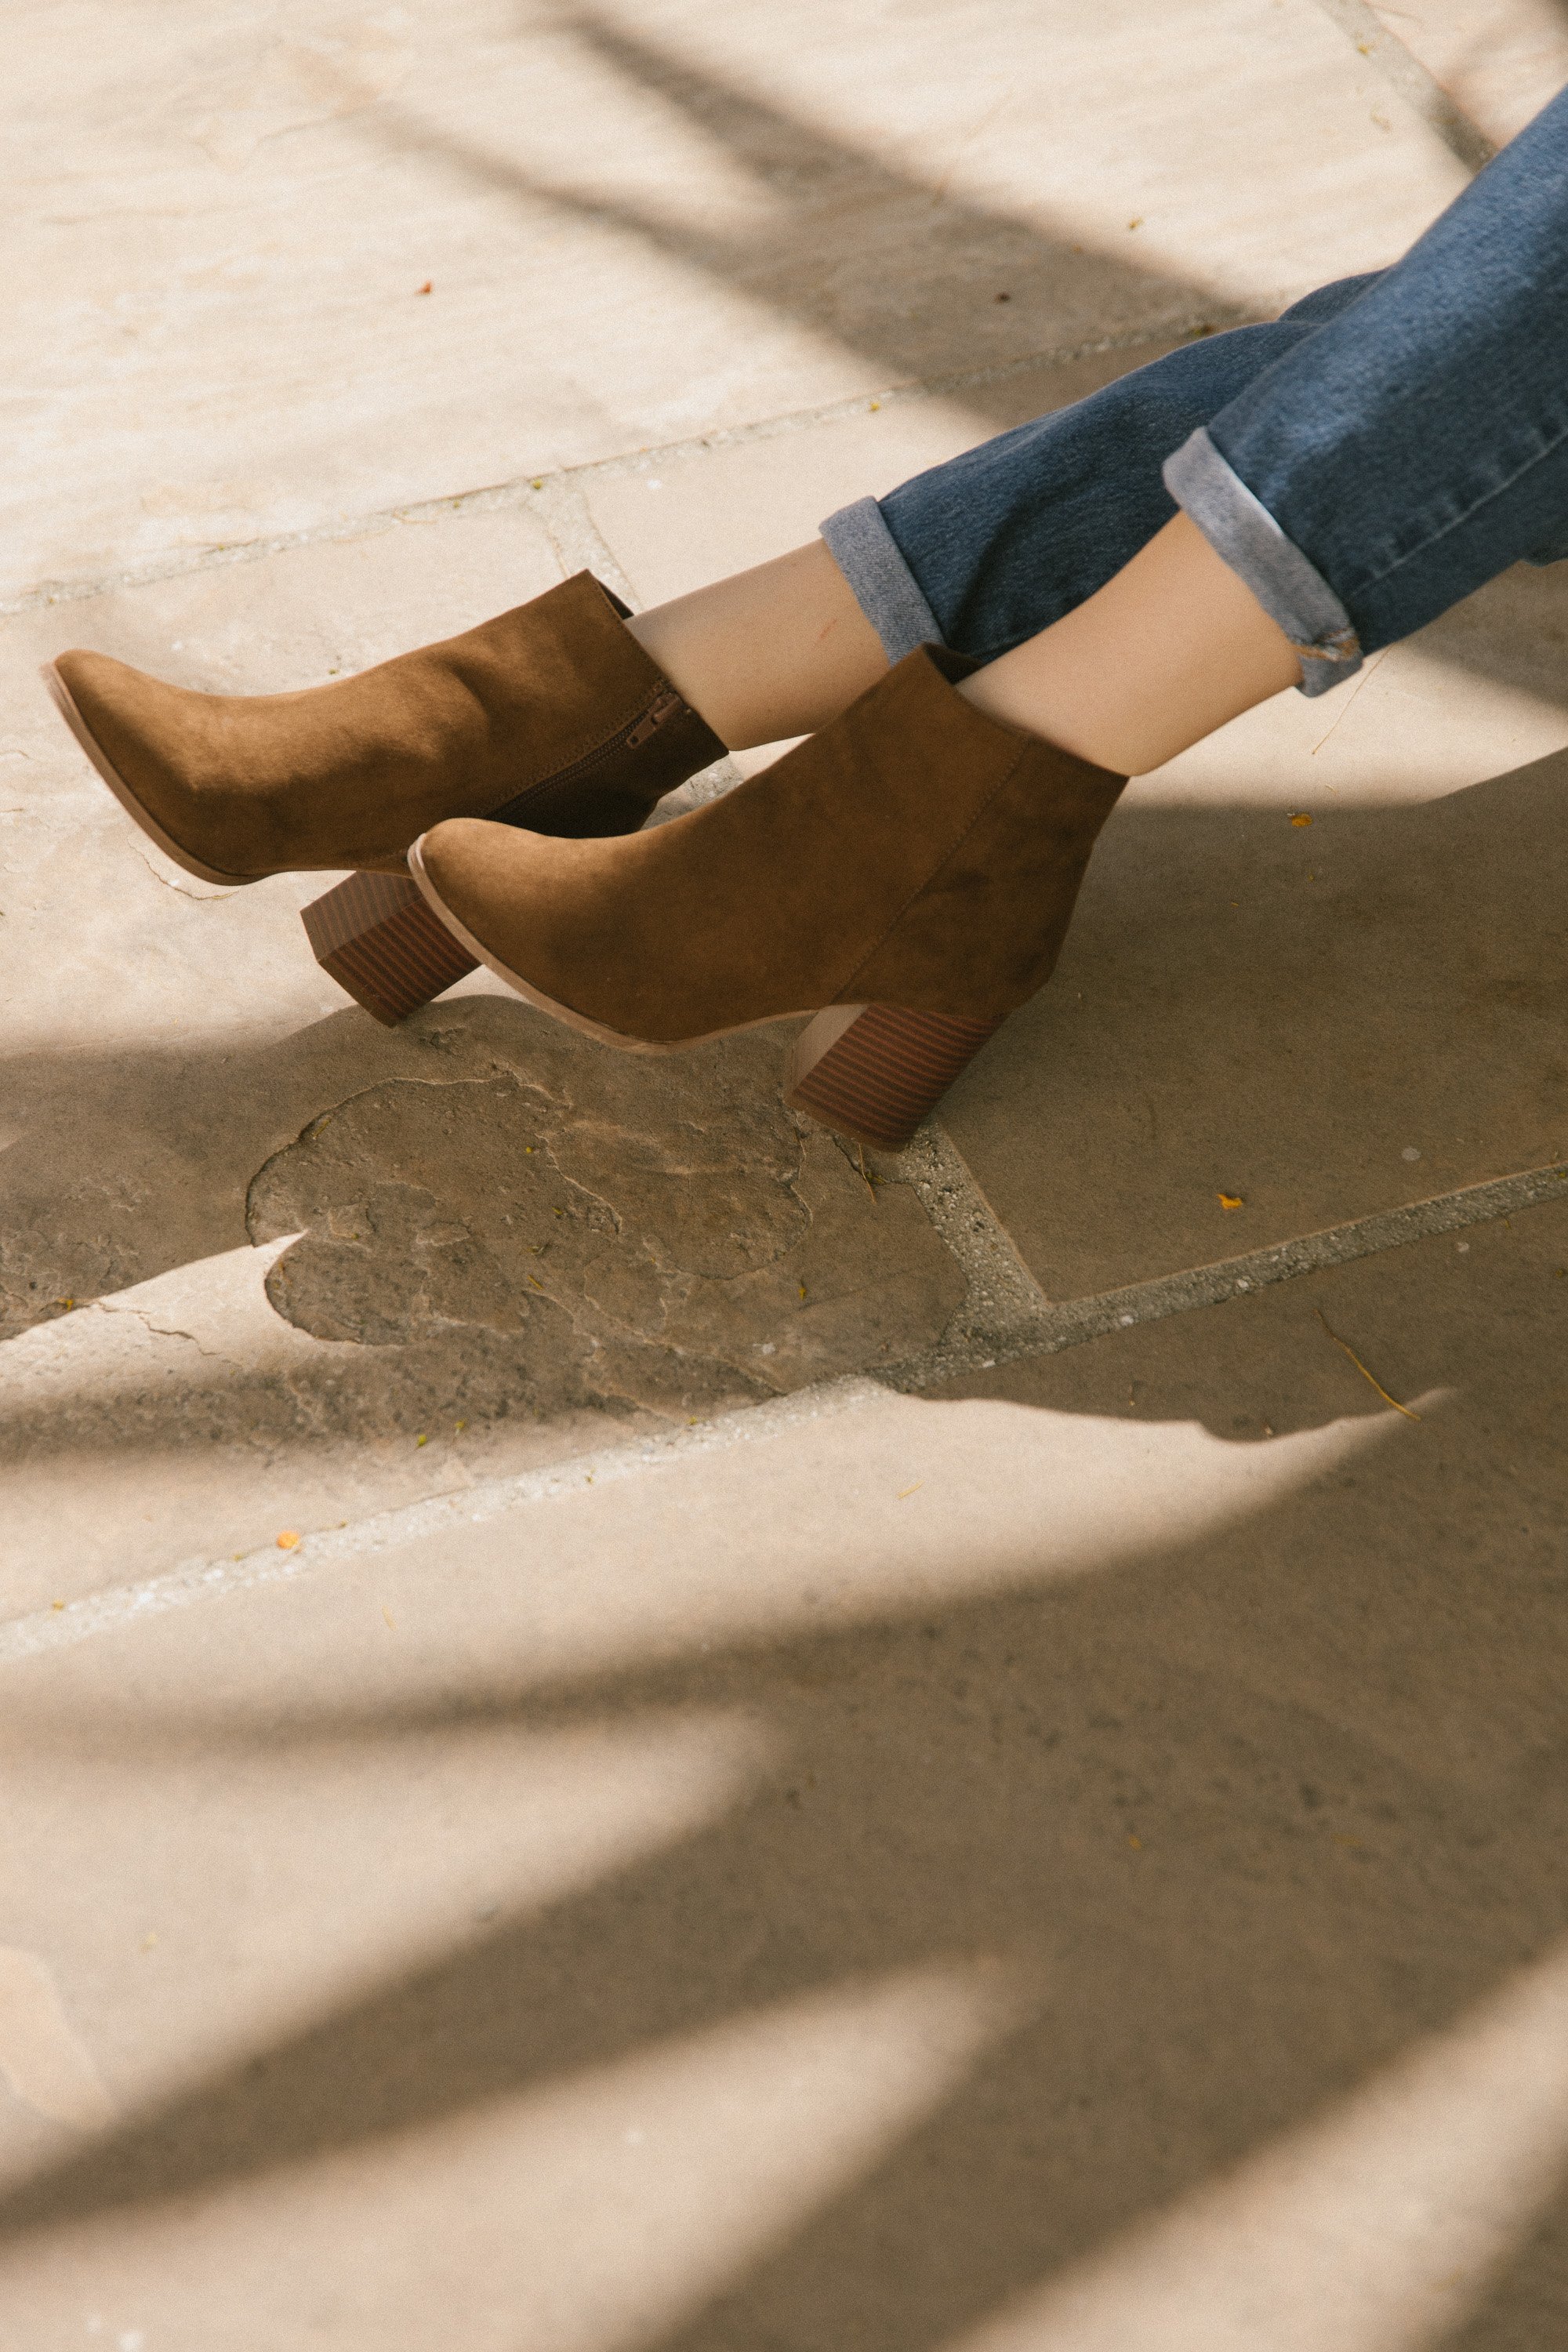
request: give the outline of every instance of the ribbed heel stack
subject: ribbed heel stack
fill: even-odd
[[[477,962],[433,914],[412,879],[378,872],[362,870],[301,909],[301,919],[317,962],[374,1018],[385,1025],[395,1025],[478,967]]]
[[[826,1007],[798,1036],[791,1052],[785,1077],[785,1101],[852,1139],[886,1150],[901,1150],[973,1056],[1001,1024],[1000,1020],[974,1020],[875,1005]]]

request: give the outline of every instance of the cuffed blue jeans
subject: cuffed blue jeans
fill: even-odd
[[[932,641],[986,663],[1034,635],[1101,587],[1182,508],[1291,640],[1302,659],[1302,692],[1321,693],[1355,671],[1365,655],[1410,634],[1515,562],[1568,557],[1568,91],[1563,93],[1491,163],[1394,268],[1320,289],[1272,323],[1245,327],[1185,346],[1069,407],[1001,436],[877,499],[865,499],[827,518],[821,533],[892,659]]]

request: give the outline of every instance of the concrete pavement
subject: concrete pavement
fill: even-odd
[[[480,619],[586,563],[644,604],[801,541],[825,513],[1211,328],[1395,254],[1568,71],[1558,15],[1530,0],[1381,15],[1329,0],[1194,0],[1163,13],[989,0],[691,7],[21,5],[14,14],[0,756],[0,1265],[6,1907],[0,1969],[0,2345],[8,2352],[681,2347],[681,2352],[1106,2352],[1144,2343],[1287,2352],[1538,2352],[1564,2325],[1561,1632],[1568,1166],[1558,808],[1568,737],[1563,584],[1513,574],[1321,703],[1287,696],[1131,790],[1104,841],[1057,983],[982,1055],[911,1152],[868,1167],[779,1109],[774,1038],[741,1039],[651,1075],[563,1036],[479,974],[395,1034],[375,1028],[309,961],[293,879],[226,893],[182,875],[127,828],[37,689],[37,661],[82,642],[218,690],[305,685]]]

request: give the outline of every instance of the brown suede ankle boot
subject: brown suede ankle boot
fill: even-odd
[[[660,796],[723,754],[723,745],[676,692],[624,625],[626,608],[585,572],[529,603],[469,631],[325,687],[265,697],[223,697],[172,687],[98,652],[68,651],[45,668],[45,678],[76,739],[131,816],[180,866],[211,882],[243,883],[288,870],[374,869],[405,877],[405,851],[416,835],[449,817],[486,817],[542,832],[612,835],[641,825]]]
[[[910,655],[839,719],[731,794],[654,831],[616,841],[556,841],[473,821],[445,822],[413,845],[408,863],[427,901],[457,940],[540,1009],[606,1043],[653,1052],[795,1013],[817,1013],[794,1053],[789,1098],[851,1135],[896,1149],[999,1023],[1042,985],[1053,969],[1090,851],[1125,780],[983,716],[951,683],[973,666],[928,647]]]

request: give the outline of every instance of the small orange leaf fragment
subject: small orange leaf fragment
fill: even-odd
[[[1313,818],[1309,812],[1291,813],[1290,823],[1294,828],[1305,828],[1312,825]]]
[[[298,1547],[301,1540],[300,1533],[293,1530],[284,1530],[276,1537],[276,1543],[278,1548],[288,1550]]]
[[[1237,1210],[1245,1205],[1244,1196],[1235,1195],[1221,1191],[1216,1196],[1223,1210],[1227,1213]]]

